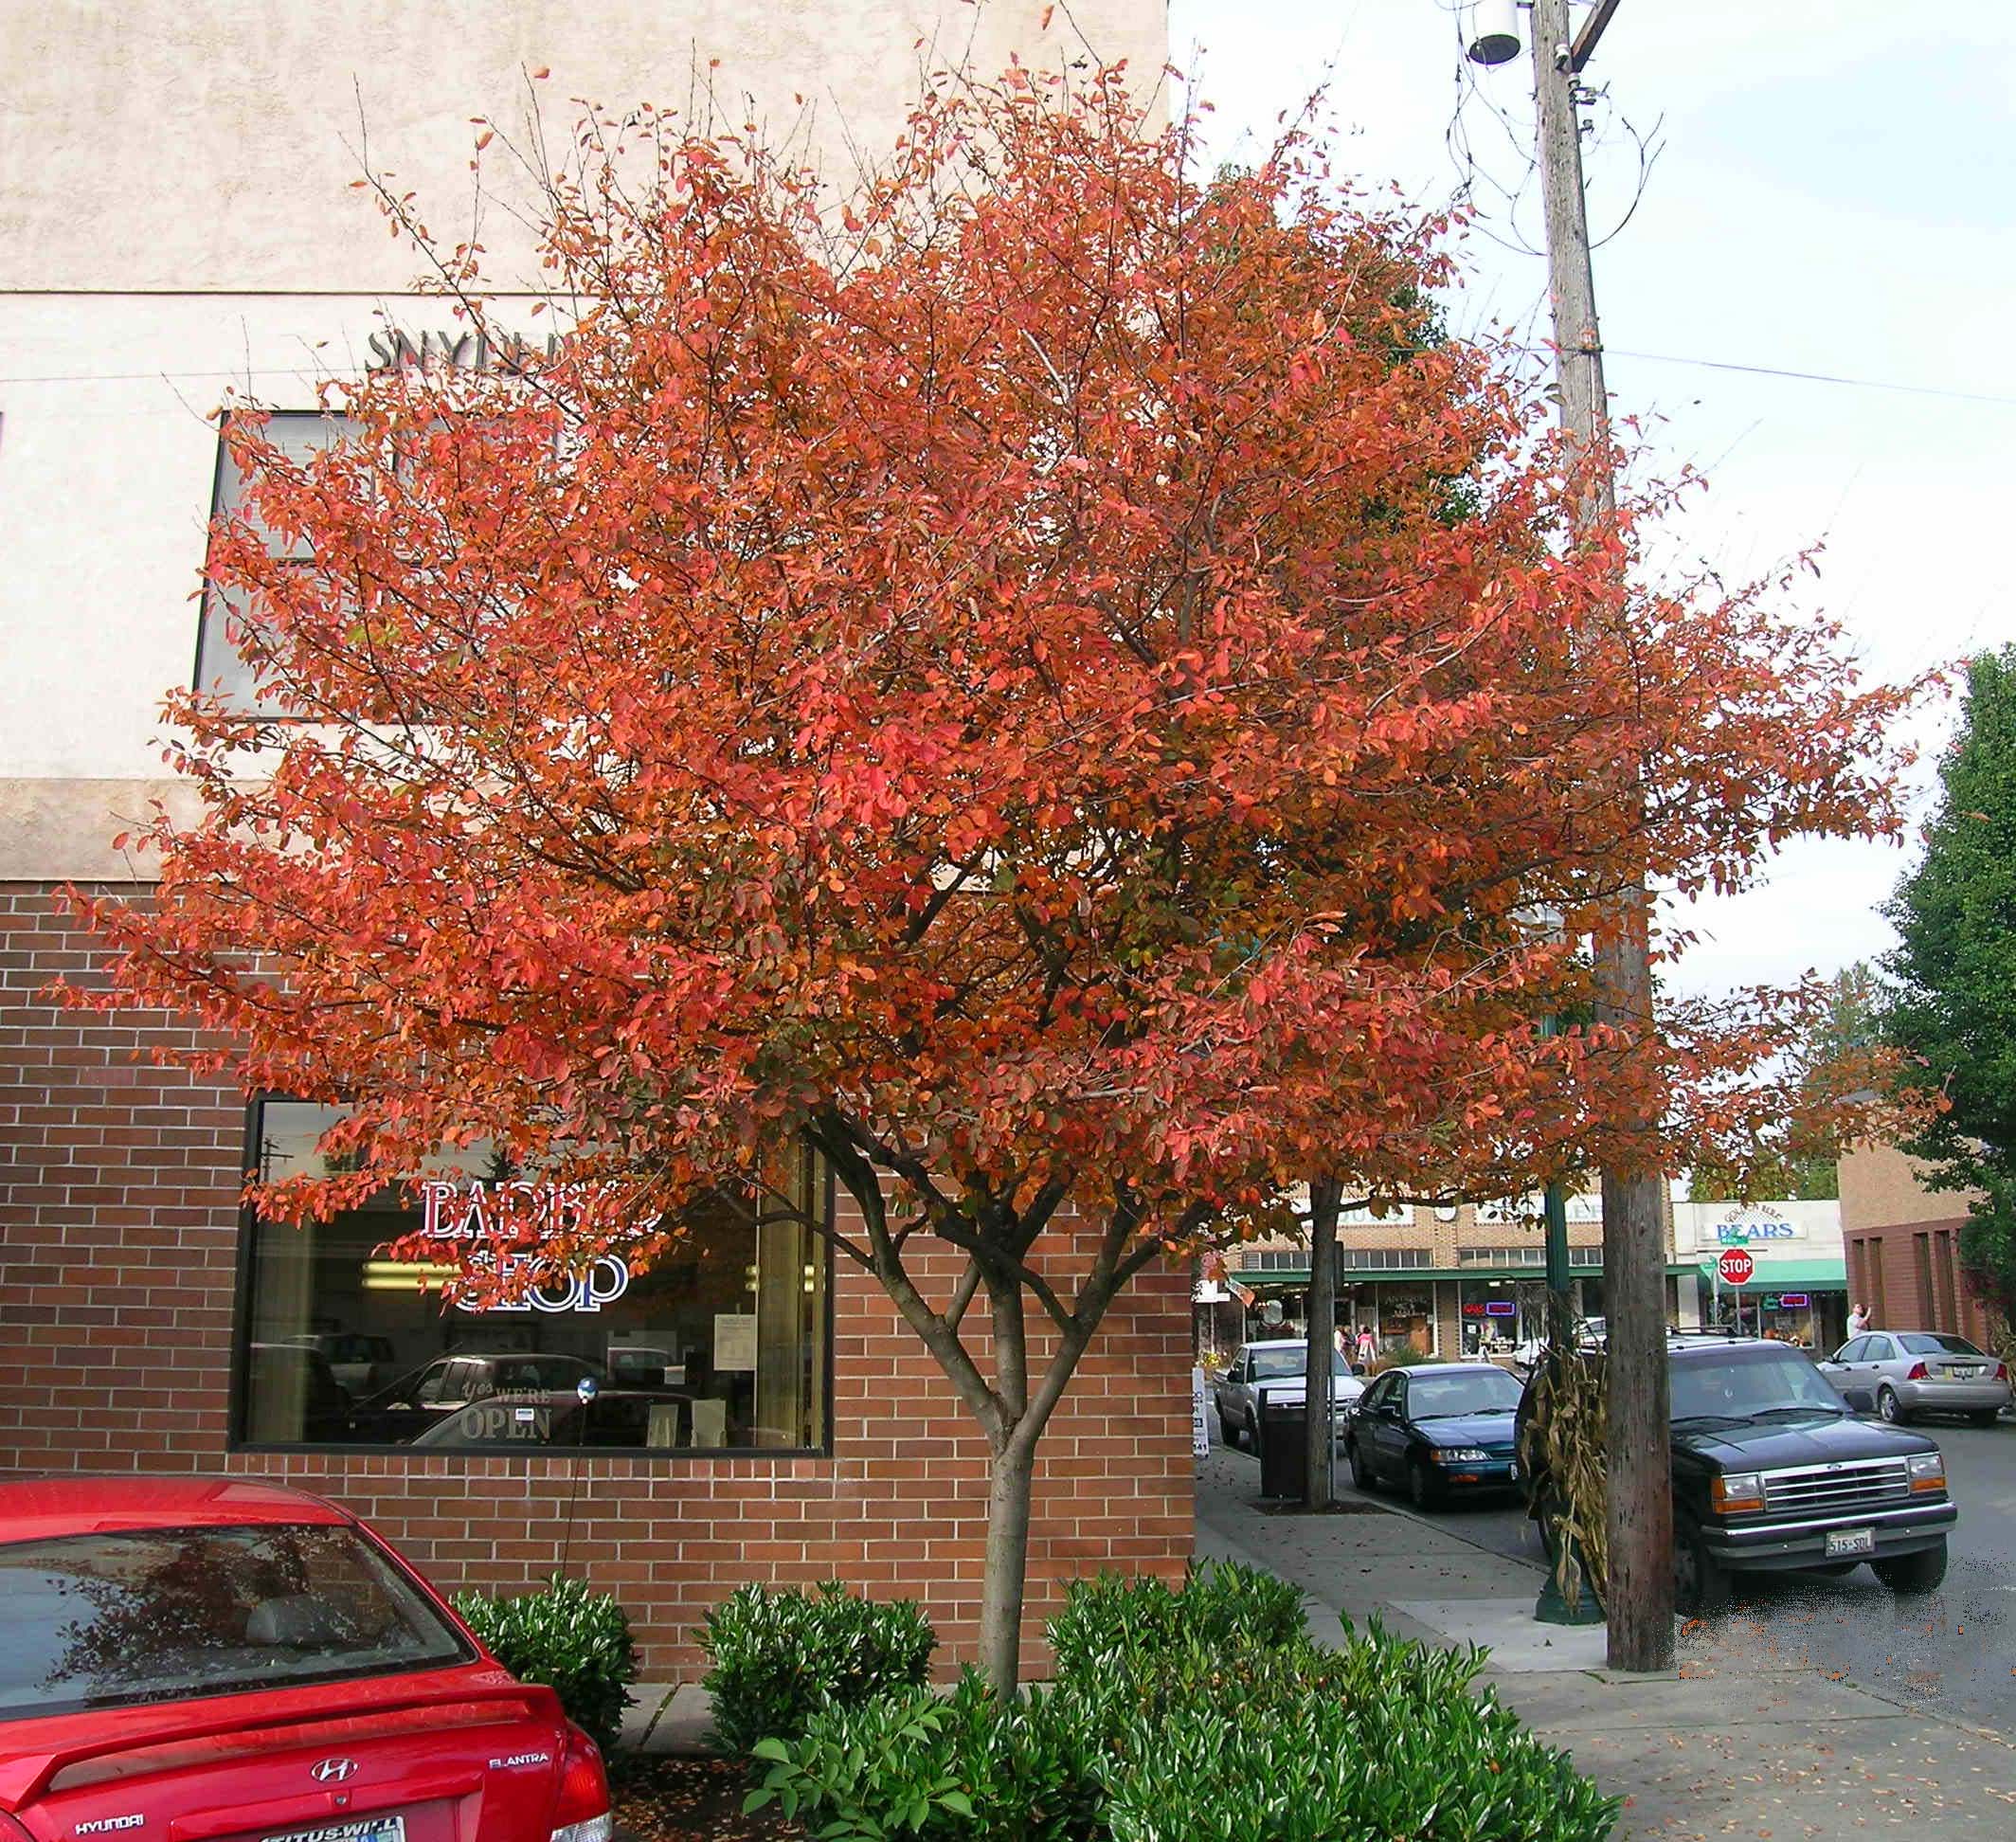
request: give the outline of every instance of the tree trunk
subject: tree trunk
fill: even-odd
[[[1032,1500],[1035,1441],[1014,1435],[993,1459],[980,1632],[981,1670],[998,1695],[1005,1700],[1017,1693]]]
[[[1331,1405],[1335,1320],[1336,1231],[1341,1191],[1335,1179],[1318,1178],[1310,1183],[1310,1236],[1311,1275],[1307,1300],[1307,1341],[1304,1502],[1312,1511],[1327,1508],[1332,1501],[1333,1421]]]

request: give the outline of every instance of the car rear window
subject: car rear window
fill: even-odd
[[[1978,1356],[1984,1353],[1967,1340],[1959,1336],[1935,1333],[1899,1333],[1896,1340],[1906,1353],[1921,1355],[1949,1354]]]
[[[1301,1378],[1305,1376],[1307,1360],[1305,1345],[1253,1351],[1253,1379],[1257,1381]],[[1332,1373],[1334,1377],[1348,1375],[1350,1371],[1341,1355],[1333,1350]]]
[[[350,1527],[316,1525],[272,1525],[95,1533],[0,1545],[0,1720],[353,1677],[445,1665],[473,1655],[465,1642],[374,1544]]]

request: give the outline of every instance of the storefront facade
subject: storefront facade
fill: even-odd
[[[194,1038],[165,1018],[80,1016],[50,999],[52,978],[94,978],[98,945],[78,930],[58,892],[65,881],[145,898],[112,838],[156,798],[179,810],[187,790],[161,777],[160,694],[224,666],[192,592],[222,474],[213,409],[235,383],[281,411],[313,411],[319,379],[409,351],[461,363],[443,303],[409,294],[415,263],[351,184],[360,105],[379,155],[444,208],[468,196],[472,115],[518,120],[530,69],[555,122],[572,96],[655,98],[690,81],[693,23],[675,9],[376,8],[360,17],[284,1],[138,5],[7,15],[0,42],[17,80],[1,133],[0,484],[13,533],[0,609],[0,1470],[225,1471],[297,1482],[365,1513],[448,1589],[524,1587],[565,1566],[617,1593],[638,1622],[648,1673],[691,1673],[699,1618],[737,1582],[830,1580],[924,1600],[954,1658],[973,1653],[986,1517],[986,1449],[947,1383],[872,1281],[834,1266],[815,1234],[718,1211],[649,1272],[603,1262],[504,1311],[443,1311],[382,1249],[418,1225],[458,1258],[499,1210],[567,1207],[477,1167],[426,1173],[436,1186],[304,1230],[256,1221],[239,1207],[243,1173],[302,1168],[320,1126],[315,1110],[153,1061]],[[1031,1631],[1072,1575],[1109,1567],[1178,1574],[1192,1546],[1186,1273],[1150,1268],[1117,1303],[1043,1445],[1032,1537]],[[1093,0],[1046,27],[1037,3],[842,5],[714,10],[726,81],[788,112],[791,96],[848,96],[848,115],[809,130],[815,147],[891,141],[920,69],[916,42],[942,31],[984,72],[1089,42],[1151,74],[1166,54],[1163,0]],[[505,269],[521,258],[501,199],[485,239]],[[808,1208],[845,1207],[811,1167],[801,1178]],[[206,106],[160,117],[200,69]],[[923,1279],[950,1289],[950,1252]]]
[[[1849,1304],[1841,1202],[1834,1201],[1784,1201],[1748,1203],[1683,1202],[1674,1206],[1676,1249],[1680,1259],[1693,1258],[1701,1322],[1792,1343],[1825,1354],[1845,1339]],[[1720,1255],[1738,1248],[1751,1256],[1752,1277],[1738,1287],[1719,1277]]]
[[[1350,1338],[1369,1326],[1384,1356],[1510,1361],[1517,1348],[1545,1334],[1544,1237],[1535,1199],[1492,1205],[1351,1212],[1338,1226],[1337,1322]],[[1229,1326],[1220,1308],[1209,1329],[1221,1345],[1233,1332],[1248,1338],[1302,1334],[1306,1325],[1310,1257],[1306,1241],[1283,1239],[1234,1250],[1224,1260],[1229,1284],[1246,1299],[1242,1321]],[[1603,1314],[1600,1201],[1592,1194],[1568,1200],[1571,1298],[1581,1316]],[[1678,1326],[1699,1323],[1694,1264],[1675,1253],[1669,1237],[1665,1285],[1668,1321]]]

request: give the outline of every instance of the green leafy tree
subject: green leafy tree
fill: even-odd
[[[1960,1238],[1962,1265],[2007,1324],[2016,1324],[2016,647],[1971,660],[1961,728],[1940,766],[1941,796],[1920,865],[1901,882],[1886,912],[1901,943],[1883,962],[1889,982],[1881,1022],[1889,1040],[1921,1064],[1925,1082],[1941,1088],[1949,1105],[1904,1146],[1928,1162],[1940,1187],[1980,1191]]]
[[[1701,1201],[1737,1201],[1769,1196],[1796,1200],[1839,1200],[1837,1114],[1828,1106],[1837,1095],[1875,1084],[1883,1037],[1880,984],[1867,962],[1855,962],[1817,986],[1813,1006],[1788,1057],[1790,1080],[1796,1097],[1775,1143],[1745,1172],[1724,1163],[1701,1166],[1691,1174],[1690,1195]]]

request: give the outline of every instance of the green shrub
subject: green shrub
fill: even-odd
[[[612,1597],[591,1593],[584,1581],[556,1578],[545,1589],[498,1599],[470,1591],[452,1599],[455,1610],[503,1665],[521,1680],[555,1688],[566,1713],[606,1751],[616,1742],[638,1670],[628,1617]]]
[[[1468,1692],[1482,1658],[1399,1643],[1375,1632],[1332,1653],[1311,1648],[1274,1653],[1238,1687],[1194,1680],[1152,1707],[1130,1709],[1112,1732],[1103,1760],[1105,1833],[1114,1842],[1333,1842],[1340,1837],[1405,1836],[1412,1842],[1601,1842],[1612,1831],[1619,1804],[1575,1772],[1567,1756],[1535,1739],[1490,1696]]]
[[[1057,1687],[1002,1705],[972,1671],[943,1700],[918,1681],[894,1690],[826,1693],[794,1734],[778,1733],[751,1745],[762,1779],[747,1802],[799,1817],[820,1842],[1303,1842],[1396,1836],[1412,1842],[1604,1842],[1619,1808],[1475,1684],[1485,1654],[1394,1639],[1376,1624],[1334,1650],[1305,1634],[1299,1593],[1268,1576],[1230,1566],[1202,1569],[1181,1589],[1109,1577],[1074,1583],[1050,1633],[1059,1659]],[[752,1592],[749,1614],[779,1598]]]
[[[911,1601],[875,1603],[848,1594],[837,1580],[809,1592],[743,1586],[711,1611],[699,1637],[711,1665],[702,1683],[712,1698],[715,1736],[724,1752],[748,1758],[763,1740],[797,1741],[812,1717],[830,1698],[855,1704],[926,1684],[937,1638],[923,1612]]]
[[[1306,1624],[1299,1589],[1267,1573],[1235,1563],[1212,1562],[1194,1571],[1179,1593],[1153,1578],[1107,1575],[1067,1582],[1065,1607],[1047,1627],[1060,1682],[1075,1682],[1107,1659],[1125,1654],[1145,1659],[1190,1643],[1242,1643],[1267,1648],[1287,1645],[1302,1635]]]
[[[766,1772],[745,1802],[748,1811],[775,1803],[784,1815],[801,1817],[821,1842],[882,1842],[900,1833],[926,1842],[1088,1842],[1103,1833],[1099,1815],[1105,1794],[1082,1713],[1065,1697],[1036,1689],[1004,1708],[982,1680],[970,1670],[943,1700],[917,1687],[864,1703],[831,1702],[814,1715],[797,1741],[765,1740],[754,1750]]]
[[[1299,1588],[1259,1569],[1229,1562],[1213,1562],[1193,1572],[1179,1598],[1185,1628],[1202,1642],[1239,1640],[1269,1648],[1289,1645],[1304,1634],[1307,1623]]]

